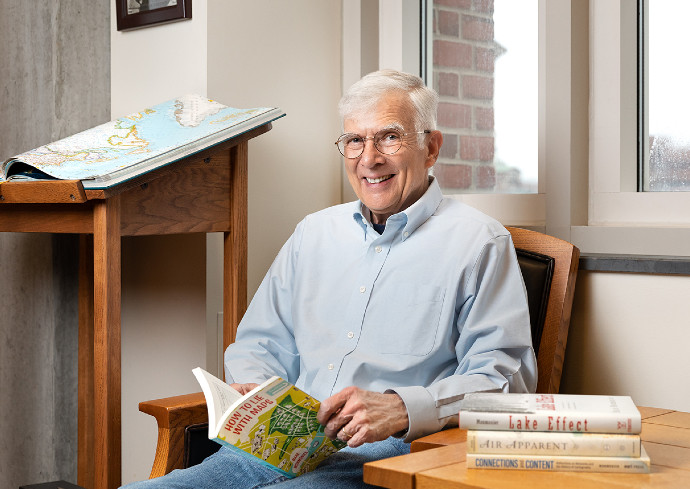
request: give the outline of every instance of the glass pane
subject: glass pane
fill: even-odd
[[[690,3],[686,0],[653,0],[646,3],[646,10],[648,14],[648,46],[646,63],[648,70],[648,107],[649,149],[648,168],[645,169],[644,190],[655,191],[690,191],[690,89],[690,67],[682,54],[684,46],[690,45],[690,31],[687,26],[687,21],[690,17]]]
[[[444,139],[441,155],[433,170],[445,193],[537,193],[538,157],[538,0],[433,0],[433,32],[432,37],[433,83],[440,96],[438,120]]]

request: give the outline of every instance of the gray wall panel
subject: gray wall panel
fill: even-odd
[[[12,488],[23,484],[60,479],[76,482],[77,432],[77,268],[78,240],[76,236],[0,233],[0,407],[0,487]],[[0,160],[110,120],[110,5],[108,0],[0,0],[0,65],[4,74],[0,78]]]

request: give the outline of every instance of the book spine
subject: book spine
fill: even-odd
[[[519,413],[463,411],[459,412],[459,425],[460,429],[477,430],[535,431],[548,432],[639,434],[641,429],[641,419],[637,417],[624,417],[614,414],[588,414],[568,413],[560,414],[556,411],[529,413]]]
[[[637,458],[627,457],[589,457],[567,456],[545,456],[482,454],[472,454],[468,453],[466,458],[467,468],[480,469],[498,469],[540,471],[594,472],[645,473],[650,471],[650,462],[648,457]]]
[[[640,457],[640,437],[636,435],[621,435],[590,433],[565,433],[498,431],[484,431],[468,430],[467,435],[467,453],[500,454],[553,455],[598,456],[617,456]]]

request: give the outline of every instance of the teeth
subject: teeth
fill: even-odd
[[[391,178],[392,175],[387,175],[389,176],[385,176],[377,178],[370,178],[366,177],[366,180],[371,184],[379,183],[388,179]]]

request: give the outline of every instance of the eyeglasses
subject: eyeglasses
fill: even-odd
[[[362,155],[367,140],[373,140],[374,147],[381,153],[387,155],[391,155],[396,153],[401,148],[404,136],[415,134],[429,134],[432,130],[427,130],[415,132],[403,133],[393,129],[384,129],[377,132],[374,136],[368,137],[363,137],[357,134],[349,133],[341,135],[335,143],[340,153],[345,157],[349,159],[357,158]]]

